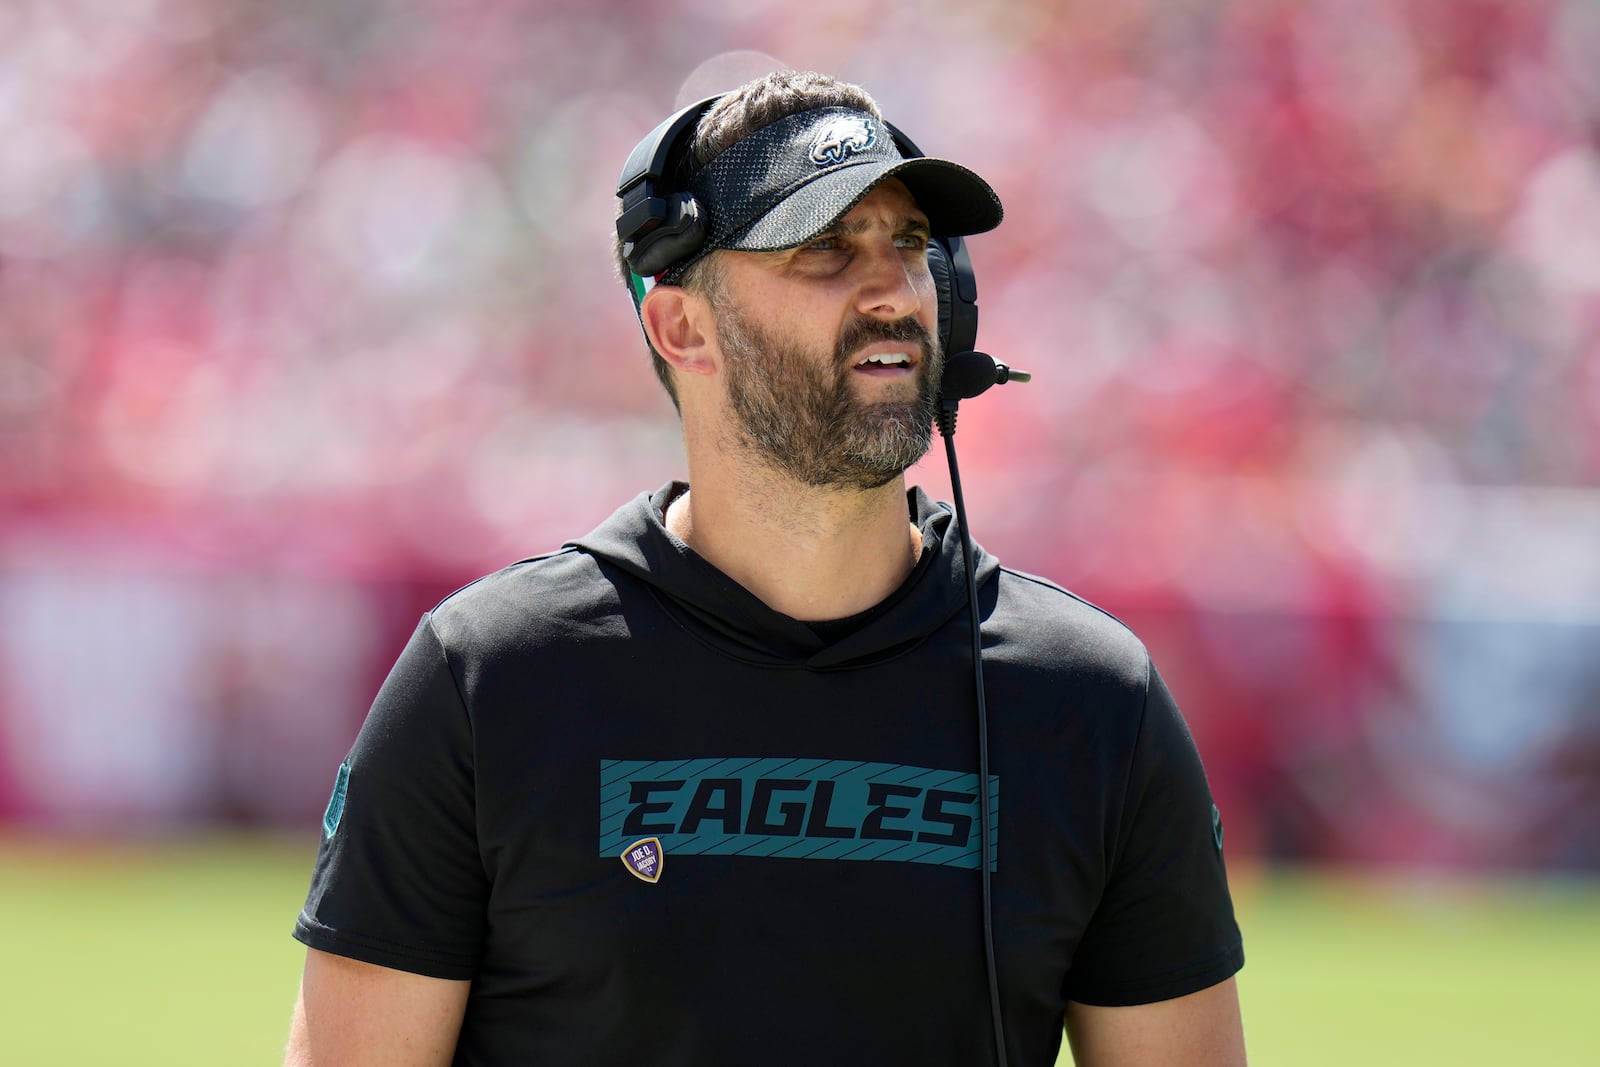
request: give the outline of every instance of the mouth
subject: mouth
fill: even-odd
[[[900,377],[913,373],[919,364],[918,354],[912,349],[899,349],[880,345],[866,351],[857,356],[852,365],[853,371],[872,377]]]

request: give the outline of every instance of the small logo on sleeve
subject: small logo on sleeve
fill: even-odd
[[[649,837],[635,842],[627,847],[620,856],[623,863],[630,873],[641,880],[653,884],[659,881],[664,864],[664,853],[660,841],[655,837]]]
[[[1221,851],[1223,847],[1224,833],[1222,819],[1218,808],[1214,803],[1212,806],[1212,827],[1214,840],[1217,850]]]
[[[337,829],[340,822],[345,805],[350,772],[350,765],[347,759],[338,769],[332,793],[323,817],[323,832],[325,838],[331,838]]]

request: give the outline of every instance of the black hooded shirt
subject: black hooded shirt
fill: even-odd
[[[667,532],[663,516],[680,483],[628,503],[588,536],[466,586],[424,617],[379,694],[338,776],[308,898],[294,932],[307,946],[384,966],[473,983],[454,1062],[463,1065],[979,1064],[994,1057],[983,943],[976,708],[960,543],[951,510],[912,490],[909,518],[922,531],[923,555],[901,588],[877,608],[839,624],[811,625],[774,612]],[[989,735],[993,930],[1009,1063],[1051,1067],[1059,1052],[1066,1001],[1122,1006],[1178,997],[1225,980],[1244,962],[1221,855],[1221,828],[1191,736],[1141,643],[1117,620],[1048,582],[1004,568],[976,550]]]

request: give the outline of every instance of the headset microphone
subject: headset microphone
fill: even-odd
[[[1031,380],[1031,374],[1010,367],[995,360],[984,352],[968,351],[951,355],[946,363],[941,384],[941,398],[955,402],[979,395],[993,385],[1004,384],[1010,381],[1027,382]]]

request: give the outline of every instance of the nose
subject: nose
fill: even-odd
[[[858,252],[855,264],[859,274],[856,306],[861,313],[875,317],[896,320],[916,314],[922,306],[924,284],[931,288],[932,283],[925,262],[897,245],[893,239],[872,242]]]

